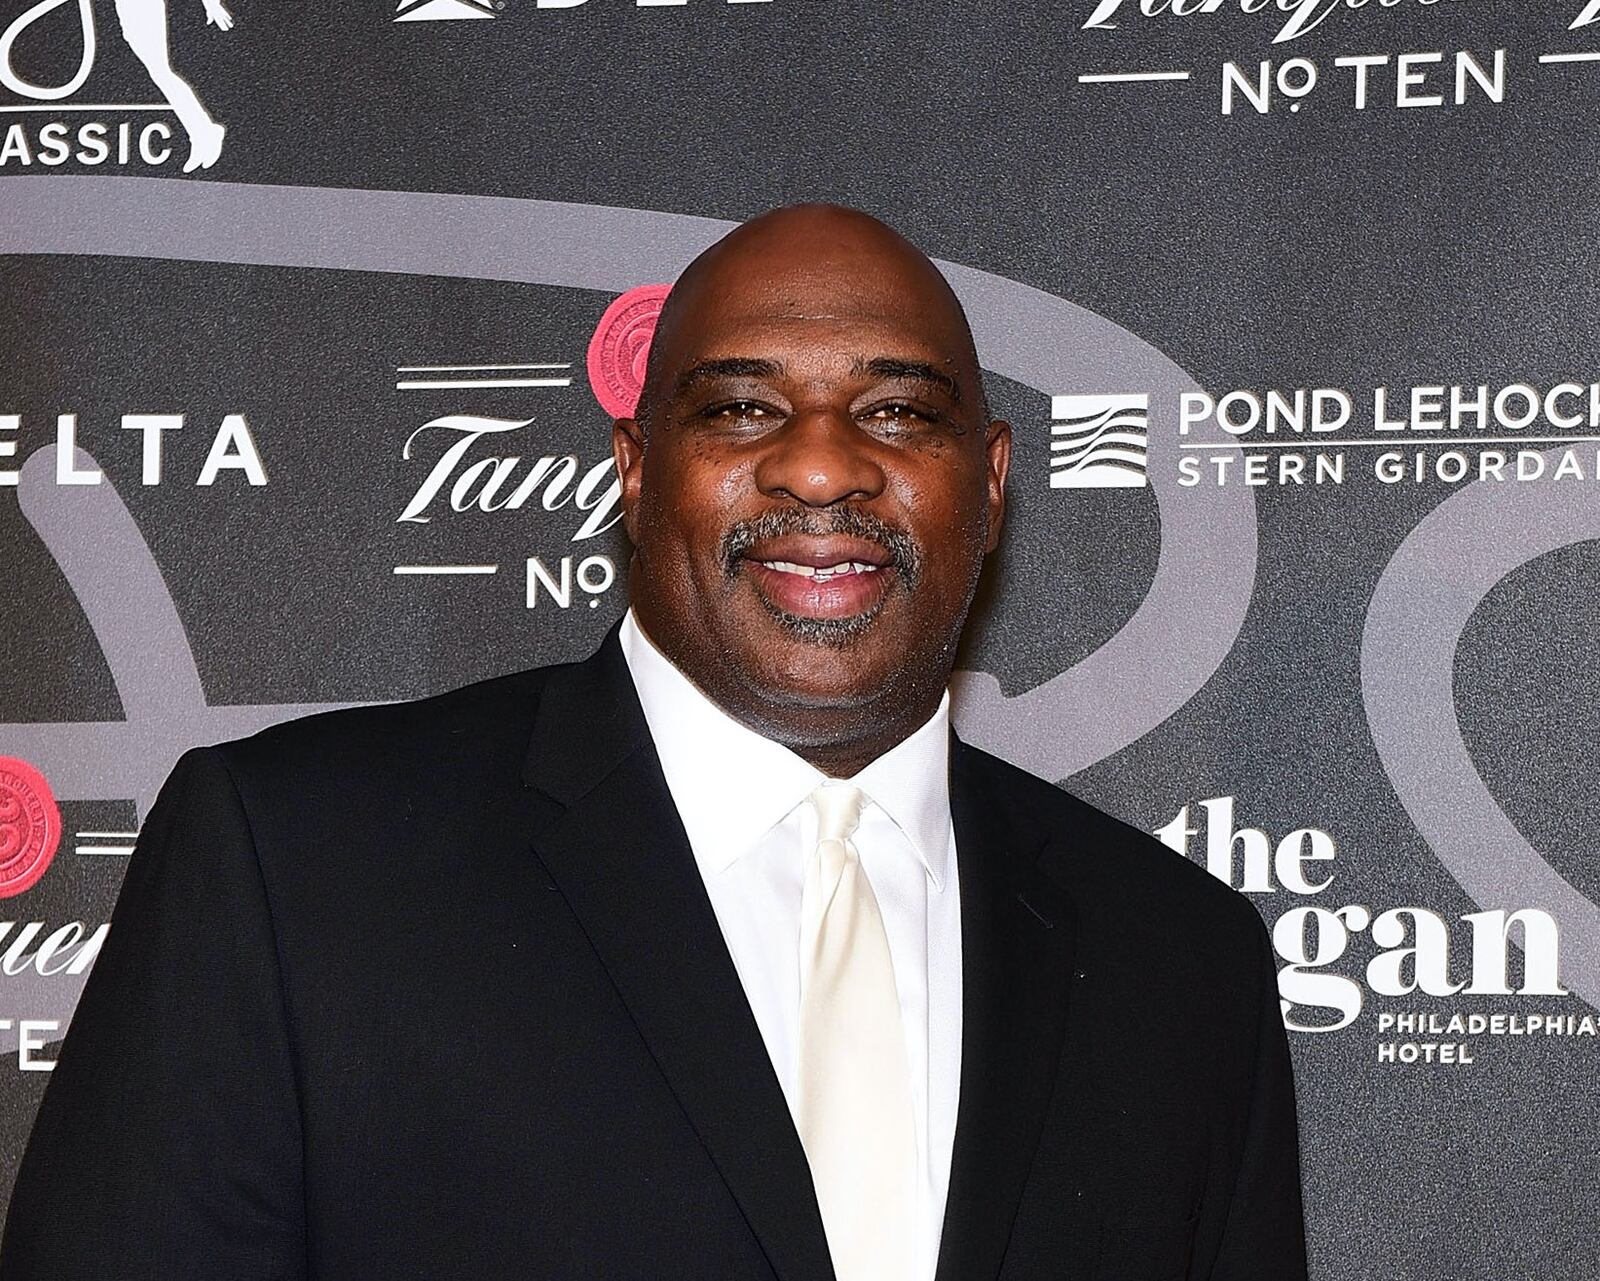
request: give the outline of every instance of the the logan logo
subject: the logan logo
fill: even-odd
[[[495,17],[495,9],[488,3],[481,3],[477,0],[401,0],[394,22],[417,21],[439,21],[488,19]]]
[[[1142,487],[1147,483],[1146,464],[1148,437],[1148,393],[1111,395],[1057,395],[1052,398],[1051,488],[1109,488]]]
[[[172,110],[188,137],[189,153],[183,165],[184,172],[211,167],[221,155],[225,128],[210,115],[192,86],[174,70],[168,49],[168,0],[114,0],[121,36],[145,69],[165,104],[111,104],[90,109],[123,112]],[[0,166],[38,164],[54,167],[71,160],[83,165],[124,164],[162,165],[171,155],[172,128],[161,120],[138,126],[133,120],[98,120],[82,121],[74,132],[62,121],[49,121],[32,134],[22,121],[8,126],[0,150]],[[33,83],[18,73],[13,61],[13,48],[22,33],[70,0],[40,0],[12,20],[0,34],[0,86],[33,102],[54,102],[71,97],[85,85],[93,69],[97,50],[96,23],[90,0],[78,0],[81,49],[78,68],[67,81],[52,85]],[[220,0],[202,0],[207,22],[226,32],[234,21]],[[0,113],[39,111],[38,107],[0,105]],[[35,32],[34,40],[48,38]]]

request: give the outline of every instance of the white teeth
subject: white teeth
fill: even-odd
[[[863,562],[844,562],[828,567],[816,567],[790,562],[773,560],[760,562],[765,566],[776,571],[795,574],[826,581],[834,577],[857,573],[866,573],[875,572],[879,567]]]

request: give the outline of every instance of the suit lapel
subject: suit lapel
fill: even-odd
[[[1072,1086],[1080,1084],[1081,1047],[1076,1034],[1066,1038],[1065,1069],[1062,1073],[1076,932],[1075,909],[1064,889],[1039,868],[1049,841],[1009,814],[1017,805],[993,765],[958,739],[951,749],[951,791],[961,897],[963,968],[963,1028],[958,1117],[936,1281],[974,1281],[997,1277],[1058,1073]],[[1085,1249],[1051,1266],[1092,1265],[1094,1226],[1086,1221],[1072,1224]],[[1062,1204],[1060,1214],[1073,1220],[1093,1215],[1088,1205]]]
[[[665,781],[614,630],[591,660],[551,673],[540,701],[523,780],[557,803],[534,834],[534,849],[574,912],[643,1038],[782,1281],[831,1281],[833,1273],[806,1157]]]

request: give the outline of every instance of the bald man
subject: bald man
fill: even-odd
[[[690,264],[665,302],[636,414],[612,429],[631,556],[629,612],[589,660],[487,681],[427,700],[315,716],[183,756],[141,833],[110,933],[62,1051],[20,1174],[0,1255],[0,1281],[157,1278],[736,1278],[838,1281],[1294,1281],[1305,1276],[1293,1088],[1266,931],[1249,902],[1148,837],[954,737],[945,690],[982,565],[1002,534],[1011,428],[990,416],[967,320],[929,259],[880,222],[841,207],[797,205],[745,223]]]

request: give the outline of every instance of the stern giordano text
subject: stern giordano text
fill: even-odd
[[[1600,479],[1600,382],[1563,381],[1543,386],[1530,383],[1419,384],[1406,388],[1380,386],[1364,391],[1333,387],[1183,393],[1179,398],[1177,471],[1179,486],[1337,486],[1358,479],[1389,485],[1584,482]]]

